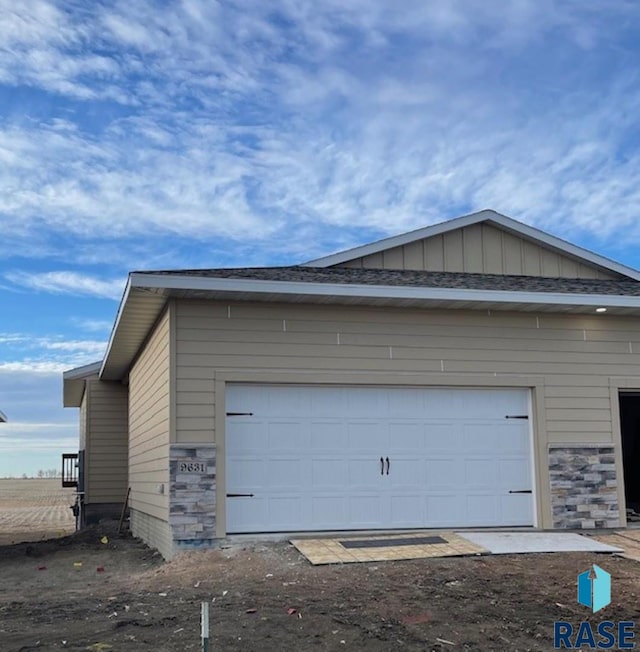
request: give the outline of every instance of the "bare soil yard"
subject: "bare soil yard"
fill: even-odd
[[[637,620],[640,616],[640,565],[630,559],[585,553],[464,557],[313,567],[287,543],[238,543],[212,551],[184,554],[165,564],[158,554],[128,536],[118,537],[114,522],[66,536],[75,526],[70,508],[74,492],[60,489],[58,480],[0,480],[0,648],[1,652],[40,650],[149,651],[199,650],[199,605],[204,599],[210,603],[212,650],[435,650],[553,650],[553,621]],[[595,616],[576,602],[576,576],[596,562],[613,575],[613,603]]]
[[[55,541],[0,547],[0,648],[3,652],[40,650],[151,651],[198,650],[200,601],[210,600],[212,650],[438,650],[553,650],[553,621],[639,620],[640,610],[639,564],[628,559],[584,553],[485,556],[313,567],[287,543],[235,544],[227,549],[183,554],[168,564],[135,539],[116,537],[112,526],[104,525]],[[613,575],[613,603],[595,615],[576,603],[576,576],[595,562]],[[109,542],[99,542],[106,533]]]

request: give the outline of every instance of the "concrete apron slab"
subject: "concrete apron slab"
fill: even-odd
[[[430,532],[426,536],[424,532],[401,535],[402,545],[388,545],[400,542],[398,535],[358,536],[345,536],[338,538],[315,538],[291,539],[290,542],[314,565],[341,563],[373,562],[454,556],[462,556],[488,554],[486,549],[453,532]],[[443,542],[428,543],[424,541],[426,537],[441,538]],[[380,542],[379,547],[374,544],[375,540]],[[357,542],[362,542],[362,547],[357,546]],[[415,539],[416,543],[412,544],[410,539]],[[347,548],[342,542],[349,543]]]
[[[624,552],[621,548],[602,541],[596,538],[575,533],[543,532],[457,532],[464,538],[477,545],[485,548],[492,554],[544,553],[549,552],[590,552],[619,553]]]

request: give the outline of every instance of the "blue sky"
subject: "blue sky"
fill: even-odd
[[[0,375],[0,408],[11,420],[0,426],[0,475],[30,473],[59,465],[59,453],[77,449],[77,410],[61,408],[61,371],[101,359],[128,270],[290,264],[488,207],[637,268],[640,249],[640,45],[640,4],[630,0],[449,0],[440,2],[368,0],[242,0],[124,1],[0,0]]]

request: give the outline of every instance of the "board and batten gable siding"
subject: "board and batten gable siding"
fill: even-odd
[[[498,274],[553,277],[596,279],[618,279],[620,275],[600,269],[487,224],[475,224],[397,247],[342,263],[335,267],[369,268]]]
[[[81,428],[81,443],[84,436],[88,442],[88,449],[86,453],[85,502],[92,504],[99,503],[123,503],[126,497],[128,482],[127,448],[128,428],[128,394],[126,386],[118,382],[100,381],[96,379],[87,380],[80,416]],[[82,424],[84,420],[88,437],[82,433]]]
[[[147,514],[168,524],[169,510],[169,455],[170,421],[170,312],[168,308],[160,319],[133,366],[129,376],[129,484],[131,488],[130,505],[131,509]]]
[[[613,444],[611,377],[636,377],[640,368],[640,324],[636,318],[605,315],[573,315],[451,310],[391,309],[362,307],[218,302],[183,300],[176,302],[176,379],[177,441],[217,443],[219,481],[224,481],[224,443],[215,430],[224,428],[224,413],[222,404],[216,419],[216,391],[224,393],[224,381],[255,382],[416,385],[423,386],[528,386],[534,388],[535,440],[541,527],[551,527],[548,466],[549,444]],[[224,504],[218,501],[218,513],[221,518]]]

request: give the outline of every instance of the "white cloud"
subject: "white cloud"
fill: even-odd
[[[29,432],[41,430],[54,431],[58,431],[56,434],[67,431],[69,427],[69,423],[45,422],[39,422],[27,421],[17,422],[12,420],[0,430],[0,438],[7,438],[7,433],[10,431],[18,433],[23,432]]]
[[[6,334],[0,333],[0,354],[3,358],[0,362],[0,382],[3,373],[24,374],[35,377],[53,376],[59,380],[63,371],[99,360],[103,357],[106,347],[106,340],[76,340],[58,335],[46,337],[27,334]]]
[[[39,339],[38,343],[42,348],[57,351],[70,352],[81,352],[87,355],[91,355],[95,357],[103,355],[106,347],[106,341],[98,341],[82,340],[76,341],[72,340],[54,341]]]
[[[62,271],[38,273],[32,273],[20,271],[5,273],[5,279],[18,285],[41,291],[61,294],[86,295],[119,300],[124,290],[124,282],[120,280],[104,280],[80,273],[68,271]]]
[[[625,227],[627,241],[640,242],[640,227],[635,219],[640,177],[640,156],[626,144],[638,100],[635,73],[624,65],[625,52],[615,56],[608,44],[640,19],[638,6],[627,2],[556,3],[549,0],[506,2],[498,13],[492,3],[470,0],[430,3],[409,0],[401,6],[365,1],[212,3],[205,0],[159,5],[149,0],[92,5],[81,12],[44,0],[7,3],[7,20],[0,33],[10,45],[0,56],[0,78],[8,84],[24,83],[71,98],[82,98],[101,115],[96,99],[122,104],[96,128],[71,110],[46,120],[9,120],[0,125],[0,216],[17,248],[41,247],[44,256],[60,255],[49,242],[61,234],[73,236],[82,260],[100,260],[108,250],[121,257],[120,241],[131,251],[147,238],[170,235],[201,243],[227,237],[243,244],[250,240],[272,251],[315,256],[329,239],[339,246],[337,229],[372,228],[389,234],[488,206],[551,230],[578,231],[611,240],[615,231]],[[41,276],[28,287],[119,298],[121,289],[97,278],[80,287],[74,279]]]
[[[91,319],[78,319],[74,321],[80,328],[86,331],[93,332],[97,332],[110,331],[112,327],[112,322],[107,320]]]
[[[2,430],[4,431],[6,426],[17,433],[17,436],[7,435],[0,431],[0,451],[6,452],[34,454],[34,452],[47,451],[73,452],[78,450],[78,437],[67,437],[51,439],[45,439],[34,437],[25,437],[25,435],[31,431],[26,427],[22,429],[9,427],[9,424],[3,424]],[[70,429],[68,425],[62,429],[68,432]],[[59,457],[56,461],[59,467]]]
[[[24,372],[45,375],[55,375],[59,374],[75,365],[58,361],[35,360],[27,359],[26,360],[16,361],[0,362],[0,373],[5,372]]]

